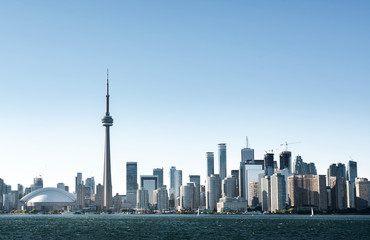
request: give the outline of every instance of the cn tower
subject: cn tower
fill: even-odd
[[[113,126],[113,119],[110,115],[109,110],[109,81],[108,68],[107,70],[107,84],[106,105],[106,113],[105,115],[102,119],[102,124],[105,128],[105,142],[104,163],[103,185],[104,190],[103,203],[103,205],[104,209],[108,210],[113,205],[112,202],[112,192],[111,171],[111,167],[110,146],[110,127]]]

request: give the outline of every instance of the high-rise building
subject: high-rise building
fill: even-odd
[[[169,202],[168,193],[166,187],[167,186],[162,186],[162,187],[155,190],[154,189],[153,196],[153,205],[155,205],[157,210],[158,210],[161,212],[162,212],[169,209]]]
[[[248,139],[246,136],[246,143],[247,141],[246,148],[241,149],[241,160],[239,168],[239,196],[244,198],[245,200],[247,194],[244,190],[250,188],[246,186],[245,183],[245,165],[250,164],[255,164],[254,153],[254,149],[249,148]]]
[[[31,186],[31,191],[35,191],[35,190],[43,188],[43,180],[41,176],[37,177],[34,178],[34,182]]]
[[[191,182],[186,185],[192,185],[193,187],[193,209],[198,209],[202,206],[200,205],[201,203],[201,198],[200,194],[201,190],[200,189],[200,185],[198,183],[194,182]]]
[[[282,170],[286,168],[289,170],[289,173],[293,172],[291,171],[291,152],[289,151],[283,151],[280,155],[280,170]]]
[[[259,182],[259,176],[260,174],[264,174],[263,166],[258,164],[246,164],[244,167],[245,171],[244,174],[244,184],[243,182],[244,190],[244,198],[249,204],[250,202],[250,196],[249,198],[250,190],[250,182]]]
[[[352,182],[355,182],[355,180],[357,177],[357,162],[351,160],[348,162],[347,169],[347,177],[346,179]]]
[[[153,175],[157,175],[158,177],[158,188],[161,188],[163,185],[163,168],[156,168],[154,169],[153,170]]]
[[[231,172],[231,176],[234,177],[235,181],[235,197],[239,196],[239,170],[232,170]]]
[[[331,209],[338,210],[346,209],[347,208],[346,181],[344,177],[330,177],[330,183],[331,203]]]
[[[307,175],[311,174],[313,175],[317,175],[317,173],[316,168],[314,163],[305,163],[302,158],[302,157],[298,155],[295,159],[293,163],[293,173],[299,175]]]
[[[57,186],[58,190],[59,189],[65,190],[65,184],[63,183],[58,183]]]
[[[137,162],[127,162],[126,165],[126,201],[131,208],[135,208],[136,207],[137,193],[138,186],[137,177]]]
[[[176,170],[174,174],[174,186],[175,198],[179,197],[180,195],[180,186],[182,186],[182,170]]]
[[[288,178],[288,185],[289,193],[290,205],[298,208],[308,206],[315,207],[321,210],[327,210],[327,202],[326,179],[326,175],[295,175]]]
[[[347,208],[352,208],[353,210],[356,206],[355,205],[355,182],[352,182],[348,180],[346,180],[346,190],[347,204]]]
[[[175,187],[175,175],[176,167],[172,166],[170,169],[170,189],[174,189]]]
[[[259,189],[258,182],[250,182],[249,185],[249,206],[254,207],[256,207],[259,203]]]
[[[214,152],[208,152],[206,153],[207,165],[207,176],[209,176],[213,174],[214,174]]]
[[[368,207],[369,195],[369,183],[367,178],[356,178],[355,182],[356,188],[356,208],[360,210],[365,209]]]
[[[217,203],[220,197],[218,196],[220,195],[219,190],[219,176],[214,175],[210,175],[212,176],[207,177],[207,182],[206,203],[206,207],[207,209],[216,211],[217,209]]]
[[[91,195],[95,194],[95,182],[94,177],[90,177],[92,178],[87,178],[85,182],[85,189],[86,193],[84,193],[88,196],[92,196]]]
[[[266,153],[264,156],[264,162],[265,168],[264,166],[265,174],[265,175],[270,176],[274,174],[274,153]]]
[[[269,177],[268,175],[261,179],[261,197],[260,201],[261,203],[262,211],[271,211],[271,190],[270,175]]]
[[[236,197],[236,193],[235,191],[236,189],[235,184],[236,182],[234,177],[230,176],[228,177],[223,179],[222,182],[222,197],[228,197],[232,198]]]
[[[193,207],[194,209],[193,202],[194,188],[193,184],[188,184],[180,187],[180,208],[182,209],[189,210],[193,210]]]
[[[137,190],[137,209],[141,210],[145,210],[149,208],[149,195],[148,190],[142,187],[141,188]]]
[[[198,184],[199,186],[200,184],[200,175],[189,175],[189,182],[193,182]]]
[[[271,210],[272,212],[276,212],[276,210],[285,209],[286,203],[286,184],[284,175],[280,173],[275,173],[270,177],[271,189]]]
[[[108,69],[107,71],[107,83],[106,104],[106,111],[105,115],[102,119],[102,124],[105,128],[105,141],[104,162],[103,183],[104,190],[103,201],[104,208],[109,209],[113,204],[112,196],[113,198],[112,191],[111,170],[111,164],[110,143],[110,127],[113,126],[113,119],[110,115],[109,108],[109,88]]]
[[[78,172],[76,177],[75,178],[75,191],[77,194],[78,186],[78,185],[82,184],[82,173]]]
[[[331,186],[330,180],[331,182],[331,177],[335,177],[339,178],[344,177],[342,178],[346,179],[346,168],[344,164],[340,163],[336,164],[331,164],[328,169],[327,172],[327,186]]]
[[[226,143],[220,143],[219,145],[218,143],[218,147],[219,163],[219,173],[220,179],[224,179],[227,175],[227,167],[226,150]]]
[[[98,210],[102,210],[104,206],[103,203],[104,189],[103,185],[99,184],[96,186],[95,203],[96,205]]]
[[[149,204],[153,204],[153,191],[157,189],[158,189],[158,176],[156,175],[141,175],[140,178],[141,184],[140,186],[148,191],[148,200]]]
[[[85,201],[85,186],[83,184],[79,184],[77,188],[77,197],[76,204],[80,210],[81,209],[84,208],[85,204],[84,205]]]

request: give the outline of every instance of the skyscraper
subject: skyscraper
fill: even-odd
[[[75,191],[77,194],[78,187],[82,182],[82,173],[78,172],[76,177],[75,178]]]
[[[158,176],[156,175],[141,175],[140,178],[141,184],[141,188],[143,188],[148,191],[148,200],[150,204],[153,204],[153,191],[157,189],[158,189]]]
[[[226,143],[220,143],[219,145],[218,143],[218,147],[219,163],[219,175],[221,180],[225,178],[227,175],[227,168],[226,149]]]
[[[279,173],[276,173],[270,177],[271,191],[271,210],[272,212],[276,212],[276,210],[283,209],[285,208],[286,200],[286,186],[285,177]]]
[[[355,180],[357,177],[357,162],[351,160],[348,162],[347,169],[347,180],[352,181],[350,182],[355,182]]]
[[[212,176],[210,175],[214,174],[214,153],[212,152],[208,152],[206,153],[207,163],[207,176]]]
[[[189,182],[193,182],[199,184],[197,185],[201,185],[200,182],[200,175],[189,175]]]
[[[286,168],[287,168],[289,173],[293,172],[291,171],[291,152],[289,151],[283,151],[280,155],[280,170],[282,170]]]
[[[264,156],[264,161],[265,169],[264,167],[265,173],[265,175],[270,176],[274,174],[274,153],[266,153]]]
[[[111,167],[110,146],[110,127],[113,126],[113,119],[110,115],[109,108],[109,88],[108,69],[107,71],[107,83],[106,104],[106,113],[104,117],[102,119],[102,124],[105,128],[105,142],[104,163],[103,184],[104,191],[103,200],[103,204],[104,208],[108,208],[112,207],[113,202],[112,199],[112,192],[111,171]]]
[[[344,164],[340,163],[336,164],[331,164],[328,169],[327,172],[327,186],[331,186],[330,180],[331,182],[331,177],[343,178],[346,179],[346,169]]]
[[[158,188],[161,188],[163,185],[163,168],[156,168],[154,169],[153,170],[153,175],[157,175],[158,177]]]
[[[175,175],[176,167],[174,166],[173,165],[170,169],[170,189],[174,189],[175,185]]]
[[[127,162],[126,165],[126,200],[132,208],[136,207],[137,193],[138,188],[137,175],[137,162]]]
[[[180,195],[180,186],[182,186],[182,170],[176,170],[174,174],[174,186],[175,198],[179,197]]]
[[[241,149],[241,160],[239,168],[239,191],[238,195],[241,197],[246,198],[247,193],[245,193],[245,189],[248,188],[245,184],[245,165],[248,164],[255,164],[254,153],[254,149],[249,148],[248,137],[246,137],[246,148]]]

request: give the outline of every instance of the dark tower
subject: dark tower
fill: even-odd
[[[105,115],[102,119],[102,124],[105,128],[105,142],[104,163],[103,184],[103,190],[104,188],[103,195],[103,206],[106,210],[113,206],[112,197],[112,191],[111,172],[111,168],[110,147],[110,128],[113,124],[113,119],[110,115],[109,110],[109,86],[108,69],[107,71],[107,84],[106,105],[106,113]]]
[[[288,168],[290,174],[292,172],[291,165],[291,152],[289,151],[283,151],[280,155],[280,170],[282,170],[286,168]]]

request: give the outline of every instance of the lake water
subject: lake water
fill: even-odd
[[[235,215],[111,215],[0,215],[0,239],[7,239],[370,239],[370,216],[322,215],[309,216],[297,215],[263,215],[257,216]]]

